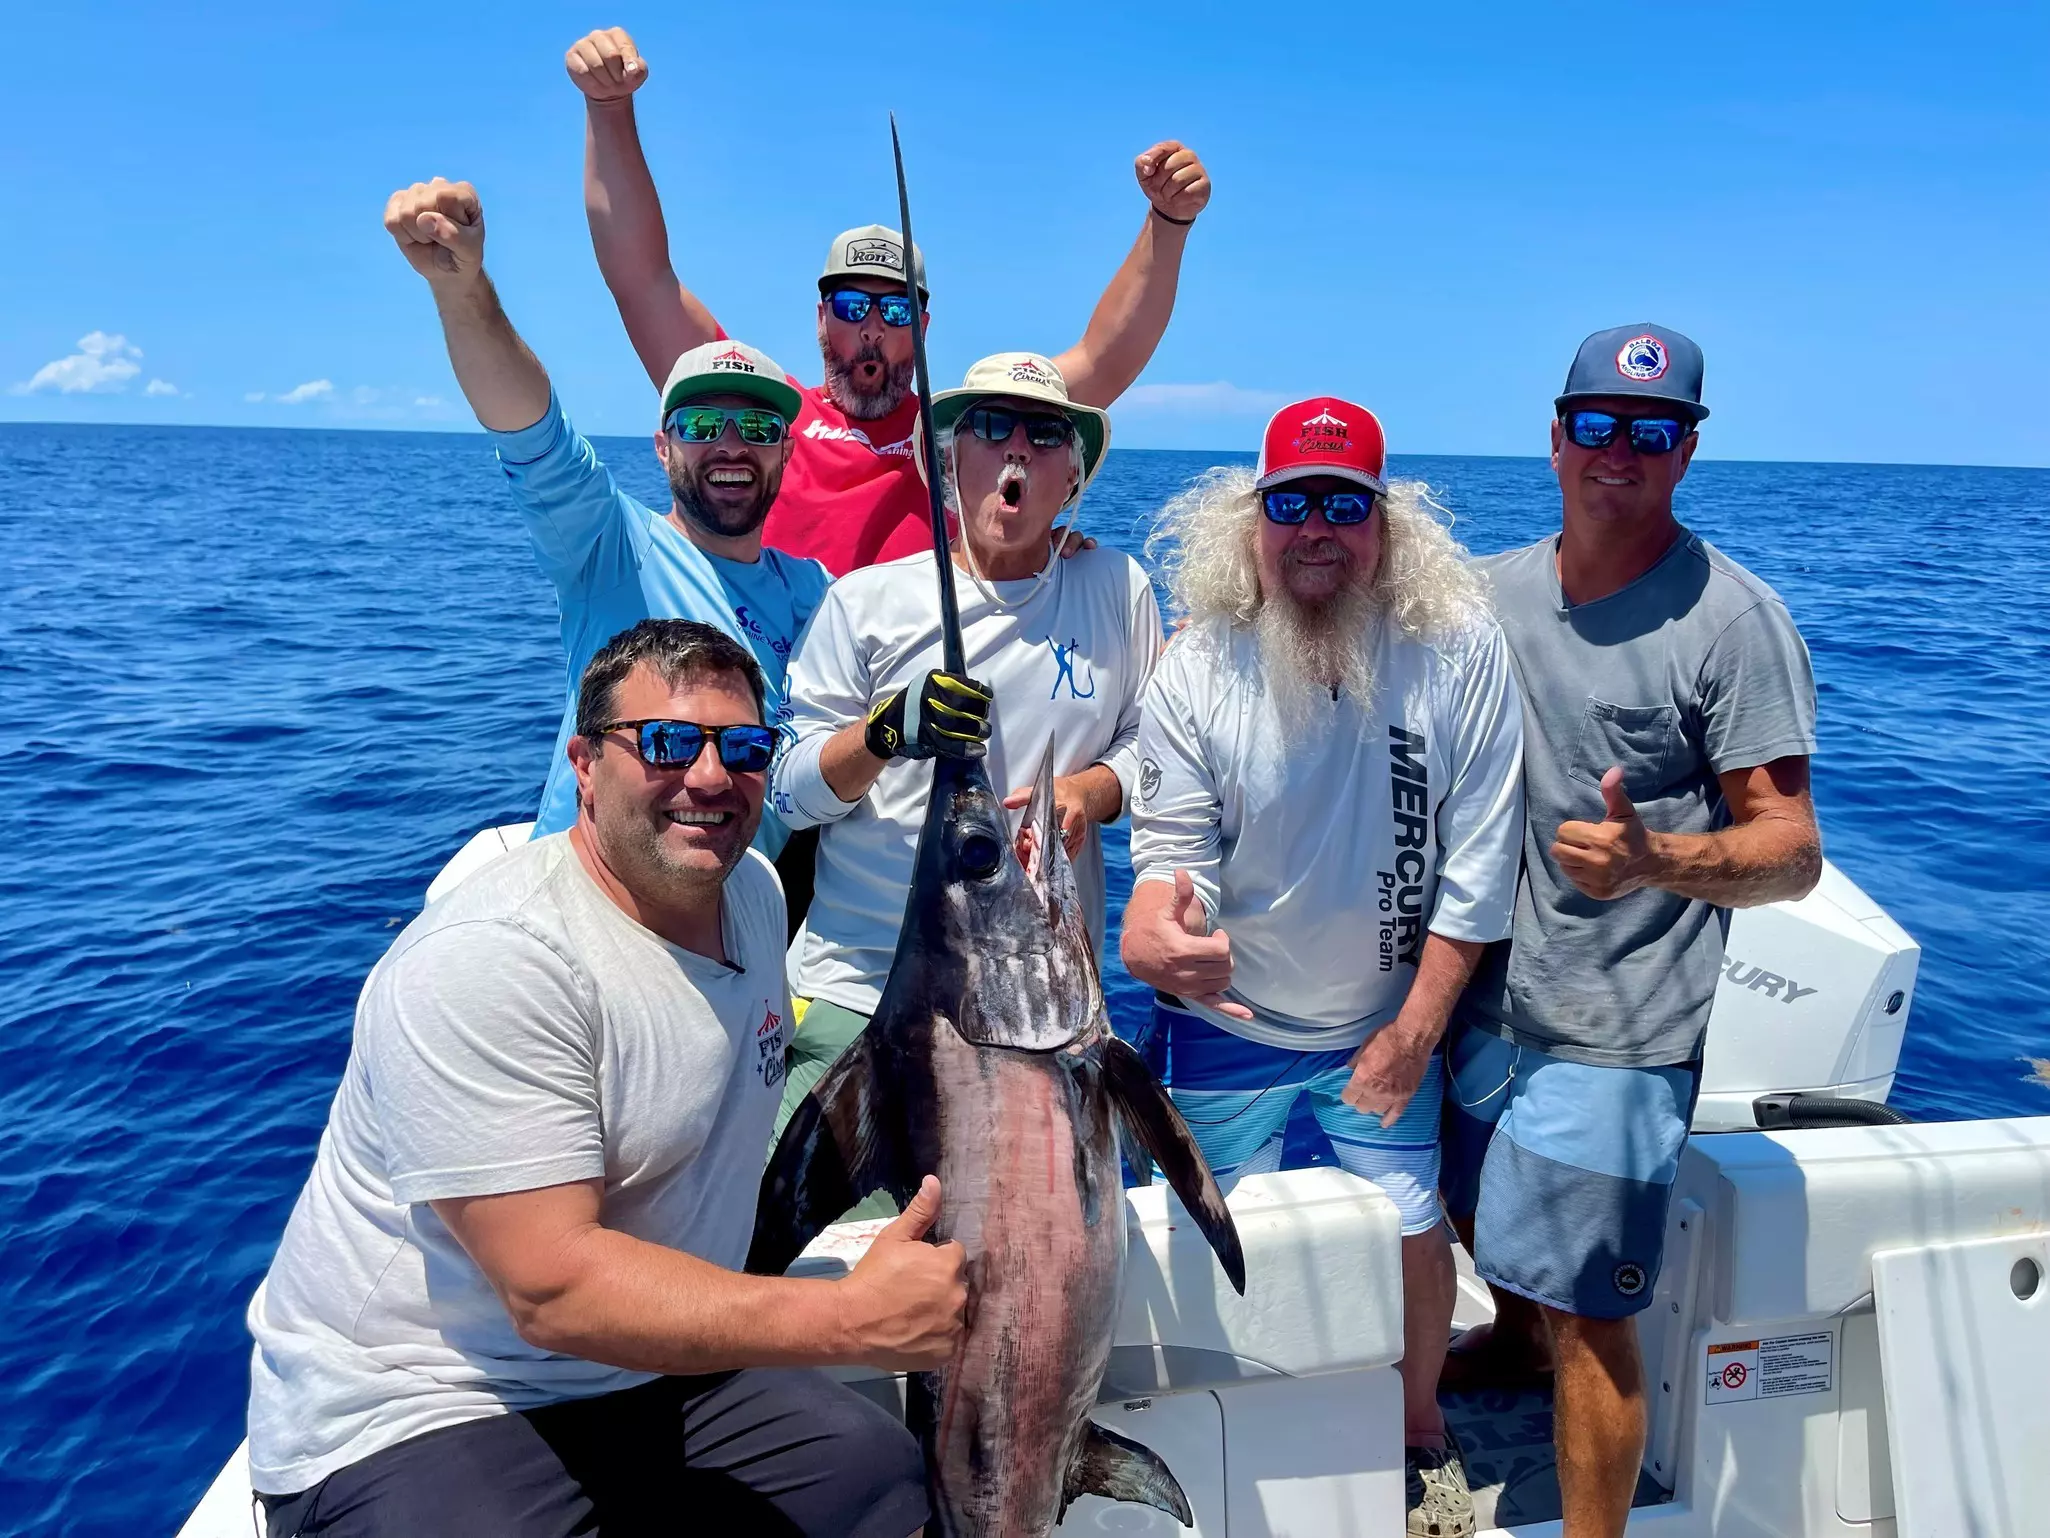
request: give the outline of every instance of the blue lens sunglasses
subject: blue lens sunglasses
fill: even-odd
[[[910,325],[914,310],[908,296],[898,293],[877,295],[854,289],[834,290],[827,298],[833,314],[842,322],[858,323],[866,319],[873,307],[880,307],[881,318],[886,326],[899,328]]]
[[[1374,495],[1364,492],[1306,492],[1275,489],[1262,494],[1262,503],[1266,518],[1277,525],[1292,526],[1304,524],[1313,511],[1321,511],[1327,523],[1336,526],[1356,525],[1364,522],[1372,515],[1377,499]]]
[[[1609,447],[1620,432],[1627,430],[1629,446],[1640,455],[1659,456],[1673,452],[1692,430],[1692,424],[1670,417],[1620,418],[1610,413],[1592,410],[1569,410],[1560,417],[1570,440],[1583,449],[1598,450]]]
[[[696,761],[708,740],[716,740],[721,763],[729,769],[756,774],[768,769],[775,755],[777,731],[764,725],[742,724],[712,727],[674,719],[615,720],[600,727],[595,735],[601,736],[619,730],[634,730],[637,755],[650,768],[669,770],[687,769]]]

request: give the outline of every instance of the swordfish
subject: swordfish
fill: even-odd
[[[963,1243],[969,1296],[963,1340],[944,1369],[912,1376],[907,1415],[925,1450],[937,1532],[948,1538],[1033,1538],[1047,1533],[1079,1493],[1151,1504],[1192,1526],[1192,1512],[1176,1479],[1154,1452],[1089,1420],[1113,1342],[1127,1236],[1118,1147],[1120,1127],[1142,1151],[1136,1169],[1157,1162],[1242,1295],[1245,1263],[1233,1220],[1189,1129],[1140,1055],[1111,1032],[1075,876],[1058,834],[1049,743],[1016,842],[981,760],[938,759],[897,951],[876,1015],[791,1117],[763,1178],[748,1270],[779,1275],[821,1229],[874,1189],[906,1203],[928,1171],[940,1178],[943,1207],[933,1237]]]

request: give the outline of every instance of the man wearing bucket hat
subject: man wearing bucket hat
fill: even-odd
[[[797,993],[804,999],[784,1104],[786,1116],[875,1010],[897,944],[931,777],[911,760],[938,754],[988,757],[992,782],[1016,788],[1006,804],[1022,806],[1041,755],[1052,739],[1058,815],[1100,951],[1104,922],[1104,870],[1098,827],[1122,814],[1135,774],[1140,695],[1160,648],[1160,622],[1150,582],[1131,557],[1104,547],[1059,558],[1056,522],[1100,468],[1111,432],[1106,412],[1072,401],[1059,369],[1043,356],[1020,352],[986,357],[969,370],[963,387],[936,394],[933,408],[948,505],[959,519],[951,557],[961,577],[959,605],[967,678],[942,672],[940,616],[932,551],[850,573],[833,584],[791,663],[790,692],[794,738],[773,794],[792,828],[820,827],[815,895],[798,955]],[[1006,702],[1001,718],[989,719],[994,693]]]
[[[806,408],[795,426],[797,444],[783,493],[771,513],[764,537],[779,548],[822,560],[836,574],[922,550],[929,544],[927,496],[910,461],[916,402],[912,382],[912,307],[903,293],[905,251],[898,231],[871,224],[835,236],[818,282],[817,326],[825,377],[822,388],[802,387]],[[652,378],[660,378],[679,351],[724,335],[710,311],[673,272],[662,211],[637,133],[631,96],[647,78],[647,65],[624,29],[607,27],[582,37],[565,56],[570,75],[587,99],[586,202],[596,256],[631,339]],[[1100,300],[1081,339],[1055,360],[1075,401],[1107,408],[1138,377],[1157,346],[1172,313],[1188,230],[1207,203],[1211,184],[1197,155],[1176,141],[1163,141],[1136,157],[1135,173],[1149,206],[1137,240]],[[924,257],[913,252],[920,289],[920,323],[924,324]]]
[[[588,441],[569,424],[544,370],[510,324],[482,267],[483,219],[474,187],[437,178],[392,194],[385,226],[433,290],[457,379],[495,445],[541,566],[557,590],[566,667],[565,707],[536,822],[535,837],[561,831],[576,821],[577,779],[567,751],[575,726],[577,682],[589,661],[611,638],[648,618],[694,619],[717,626],[752,650],[765,676],[767,720],[780,722],[788,656],[831,579],[821,565],[763,545],[763,523],[783,480],[802,399],[773,360],[743,343],[724,340],[695,347],[675,359],[662,384],[654,446],[673,494],[667,514],[654,512],[621,490]],[[779,817],[766,808],[756,841],[773,859],[789,836]]]
[[[1521,846],[1522,715],[1501,632],[1488,615],[1483,587],[1420,482],[1386,479],[1382,427],[1365,407],[1327,395],[1284,406],[1268,424],[1256,469],[1212,469],[1164,508],[1148,551],[1164,554],[1167,586],[1185,617],[1145,693],[1131,845],[1135,884],[1122,927],[1122,956],[1131,975],[1157,989],[1152,1036],[1172,1060],[1172,1092],[1221,1184],[1278,1166],[1290,1112],[1306,1096],[1342,1166],[1382,1186],[1401,1211],[1405,1333],[1404,1388],[1411,1533],[1453,1538],[1473,1531],[1472,1501],[1435,1396],[1457,1288],[1448,1234],[1438,1209],[1441,1039],[1457,996],[1486,943],[1507,936]]]
[[[1643,1454],[1646,1412],[1635,1316],[1651,1303],[1662,1257],[1668,1202],[1688,1127],[1730,909],[1804,896],[1820,877],[1821,847],[1808,787],[1817,711],[1808,651],[1774,590],[1678,522],[1672,505],[1706,419],[1701,348],[1671,328],[1646,323],[1600,331],[1582,343],[1556,404],[1550,446],[1564,506],[1560,533],[1483,561],[1524,696],[1526,833],[1510,941],[1491,948],[1459,1008],[1461,1029],[1451,1046],[1445,1196],[1501,1306],[1496,1326],[1460,1342],[1446,1380],[1476,1383],[1556,1364],[1555,1432],[1566,1538],[1621,1538]]]

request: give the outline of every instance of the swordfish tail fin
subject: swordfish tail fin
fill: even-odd
[[[1239,1295],[1245,1293],[1245,1262],[1236,1226],[1213,1175],[1188,1126],[1137,1050],[1114,1036],[1103,1043],[1102,1060],[1107,1088],[1127,1128],[1162,1170],[1171,1188],[1197,1223]]]
[[[1178,1482],[1157,1454],[1141,1444],[1109,1430],[1092,1421],[1085,1421],[1083,1436],[1066,1470],[1061,1506],[1061,1516],[1079,1494],[1096,1494],[1113,1500],[1148,1504],[1174,1517],[1185,1527],[1193,1527],[1193,1513]]]
[[[756,1275],[781,1275],[818,1233],[870,1193],[881,1188],[907,1200],[909,1193],[901,1190],[901,1137],[885,1109],[887,1099],[876,1077],[874,1025],[866,1027],[801,1103],[784,1129],[760,1184],[753,1238],[745,1270]]]

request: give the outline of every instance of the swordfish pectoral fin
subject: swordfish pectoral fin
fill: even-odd
[[[1185,1527],[1193,1527],[1193,1513],[1177,1480],[1155,1452],[1092,1421],[1085,1423],[1085,1434],[1065,1472],[1061,1509],[1062,1517],[1077,1495],[1094,1494],[1114,1500],[1147,1504],[1173,1516]]]
[[[1235,1223],[1214,1178],[1187,1125],[1139,1052],[1114,1036],[1103,1043],[1102,1058],[1106,1086],[1127,1128],[1160,1166],[1169,1185],[1197,1223],[1235,1289],[1242,1296],[1245,1291],[1245,1261]]]
[[[875,1073],[873,1026],[863,1030],[804,1098],[785,1127],[760,1183],[753,1239],[745,1269],[755,1275],[781,1275],[819,1233],[871,1192],[882,1189],[900,1193],[900,1139],[885,1113]]]

